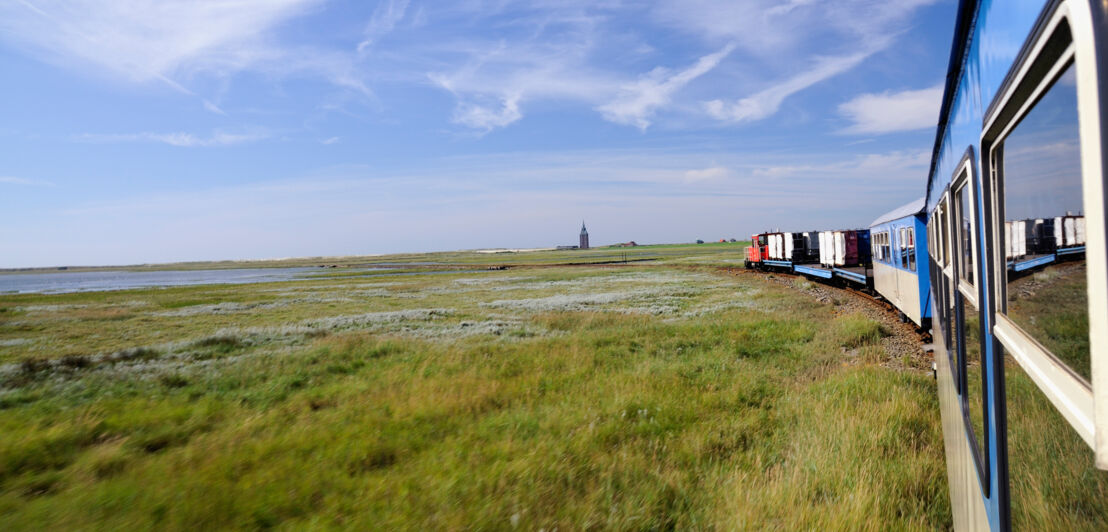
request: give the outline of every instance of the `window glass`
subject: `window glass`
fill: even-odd
[[[964,370],[966,378],[966,392],[965,399],[971,425],[977,444],[977,451],[981,459],[985,458],[987,448],[984,413],[985,389],[981,350],[981,332],[980,314],[977,308],[967,298],[960,298],[963,302],[963,334]]]
[[[906,228],[899,228],[899,240],[900,260],[902,268],[907,269],[908,265],[907,252],[907,243]]]
[[[915,272],[916,268],[915,231],[915,227],[907,229],[908,248],[907,252],[908,256],[908,266],[910,271]]]
[[[955,303],[957,299],[953,288],[953,283],[950,277],[944,276],[945,280],[944,284],[948,290],[946,302],[947,324],[948,329],[947,346],[953,378],[956,384],[955,388],[961,396],[962,392],[959,376],[962,374],[961,358],[959,352],[959,341],[961,328],[957,318]]]
[[[1072,64],[1003,141],[1000,147],[999,167],[1004,210],[1006,247],[1009,259],[1006,270],[1006,315],[1056,357],[1087,381],[1090,377],[1083,206],[1078,123],[1074,72]]]
[[[1108,472],[1095,469],[1093,452],[1070,426],[1013,358],[1005,356],[1005,391],[1007,402],[1009,469],[1010,479],[1011,522],[1013,530],[1108,530]]]
[[[941,217],[940,238],[943,244],[942,251],[942,263],[944,267],[951,265],[950,232],[949,214],[945,198],[940,212]]]
[[[959,260],[958,267],[960,279],[972,285],[974,284],[973,239],[973,224],[971,219],[972,213],[971,203],[972,199],[970,185],[966,184],[956,191],[955,198],[958,225],[957,232]]]

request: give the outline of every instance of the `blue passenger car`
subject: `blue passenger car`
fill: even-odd
[[[872,248],[872,272],[874,289],[901,312],[902,318],[906,318],[922,328],[930,326],[931,310],[930,279],[926,268],[929,263],[928,249],[926,242],[925,198],[921,198],[877,218],[870,226],[870,244]]]
[[[1108,127],[1108,2],[1088,0],[960,1],[929,175],[926,202],[936,371],[955,529],[1108,529],[1108,418],[1108,257],[1105,216]]]

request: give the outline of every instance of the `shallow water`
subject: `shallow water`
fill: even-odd
[[[115,290],[139,288],[211,284],[236,284],[285,281],[303,279],[308,272],[319,272],[318,268],[298,267],[294,268],[271,268],[171,271],[111,271],[16,274],[0,275],[0,293],[59,293]]]

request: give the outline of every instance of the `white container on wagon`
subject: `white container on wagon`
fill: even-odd
[[[793,260],[794,244],[793,233],[783,233],[783,248],[784,253],[782,258],[789,261]]]
[[[833,262],[833,248],[831,235],[830,231],[821,231],[818,236],[819,242],[819,260],[821,265],[831,265]]]

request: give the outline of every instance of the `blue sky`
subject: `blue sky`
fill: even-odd
[[[0,66],[4,79],[0,113],[0,267],[130,263],[384,253],[501,247],[540,247],[574,243],[583,218],[596,245],[631,240],[644,243],[740,238],[769,227],[798,230],[864,225],[887,210],[923,195],[954,20],[953,0],[619,1],[395,1],[251,0],[197,2],[173,0],[65,1],[7,0],[0,2]]]

